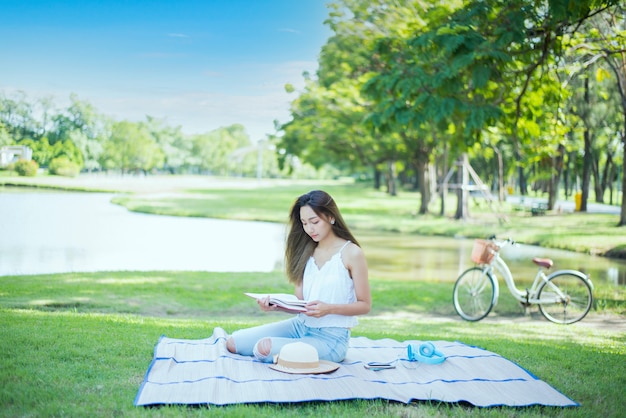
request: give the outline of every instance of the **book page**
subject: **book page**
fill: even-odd
[[[306,310],[305,306],[307,302],[303,300],[298,299],[295,295],[291,294],[277,293],[264,293],[266,294],[258,293],[245,293],[245,295],[255,299],[261,299],[265,298],[269,296],[269,301],[270,305],[274,305],[286,311],[291,312],[305,312]]]

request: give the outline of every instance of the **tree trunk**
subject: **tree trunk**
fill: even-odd
[[[429,205],[435,201],[437,194],[437,169],[436,164],[432,164],[428,163],[426,171],[427,175],[428,182],[427,187],[428,185],[428,198],[429,196],[428,203]]]
[[[469,175],[466,167],[468,163],[468,158],[467,154],[463,154],[457,161],[457,210],[455,215],[455,219],[466,219],[469,215],[468,206],[469,196],[469,192],[467,189],[469,182]]]
[[[585,111],[583,118],[583,122],[585,126],[583,135],[584,139],[583,169],[582,180],[582,198],[580,210],[582,212],[587,212],[587,202],[589,195],[589,186],[590,182],[592,158],[591,149],[591,137],[588,125],[587,117],[588,111]],[[584,81],[584,103],[588,109],[590,101],[589,96],[589,80],[587,76]]]
[[[440,197],[441,197],[440,213],[441,217],[445,215],[445,202],[447,195],[447,185],[448,184],[444,185],[444,181],[448,173],[449,168],[448,167],[448,150],[444,143],[444,152],[442,158],[442,162],[443,160],[439,184],[441,185]]]
[[[622,142],[624,151],[624,155],[622,155],[622,161],[624,161],[622,168],[622,209],[620,214],[618,226],[626,226],[626,113],[624,116],[624,131],[622,135]]]
[[[387,191],[390,196],[397,196],[396,179],[396,166],[395,161],[388,161],[387,178]]]
[[[519,190],[521,195],[523,196],[527,195],[527,186],[523,166],[522,168],[521,163],[518,167],[518,174]],[[518,163],[519,164],[521,160],[521,156],[517,150],[515,153],[515,158]]]
[[[423,158],[417,158],[415,162],[417,179],[418,182],[421,199],[420,203],[419,214],[424,214],[428,213],[429,194],[427,176],[426,174],[427,170],[427,159],[425,162]]]
[[[571,155],[572,154],[568,153],[566,154],[567,158],[564,163],[563,182],[565,199],[567,200],[568,198],[571,194],[570,174],[571,170],[570,165],[571,167]]]
[[[497,155],[498,171],[498,186],[499,194],[498,194],[500,202],[504,202],[506,199],[504,191],[504,172],[502,154],[500,150],[495,146],[493,148],[496,155]]]
[[[611,154],[610,151],[607,155],[607,160],[602,171],[601,182],[600,187],[602,195],[602,204],[604,200],[603,198],[605,191],[609,188],[612,183],[612,165],[613,167]],[[612,205],[612,200],[611,198],[612,192],[610,189],[610,193],[609,201]]]
[[[604,203],[603,195],[604,191],[602,187],[602,181],[599,168],[599,162],[597,157],[594,154],[592,157],[592,174],[594,181],[594,187],[595,199],[596,203]]]
[[[374,167],[374,189],[376,190],[380,190],[381,184],[382,183],[381,180],[382,174],[380,170],[376,167]]]
[[[614,204],[614,184],[618,181],[617,174],[617,168],[615,163],[614,165],[612,158],[609,153],[609,160],[611,161],[611,165],[607,164],[609,167],[607,174],[606,180],[606,184],[605,188],[609,188],[609,204],[612,205]]]
[[[558,147],[558,153],[557,157],[553,161],[553,166],[552,172],[548,186],[549,197],[548,198],[548,209],[553,211],[558,195],[558,193],[561,176],[563,172],[563,165],[565,153],[565,148],[561,143]]]
[[[583,162],[582,185],[582,198],[580,210],[582,212],[587,212],[587,202],[589,195],[589,191],[591,172],[591,167],[592,163],[590,134],[588,128],[585,128],[584,135],[584,149]]]

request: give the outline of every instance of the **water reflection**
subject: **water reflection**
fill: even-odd
[[[366,250],[371,277],[375,277],[405,280],[431,280],[445,282],[454,282],[460,273],[472,265],[470,258],[473,246],[473,240],[442,237],[407,236],[389,233],[370,233],[358,232],[358,238]],[[526,245],[504,247],[501,254],[509,266],[517,283],[532,282],[538,269],[531,261],[533,257],[545,257],[553,259],[554,265],[551,271],[562,269],[571,269],[583,271],[591,277],[593,282],[606,282],[618,285],[626,285],[626,261],[586,255],[565,251]]]
[[[271,271],[282,266],[285,226],[277,224],[135,214],[110,203],[111,194],[30,191],[22,192],[5,190],[0,193],[0,275],[21,274],[38,274],[77,271],[166,270],[209,271]],[[354,231],[366,252],[371,277],[404,280],[429,280],[452,282],[469,266],[473,240]],[[589,274],[594,282],[602,281],[622,285],[626,285],[626,261],[610,259],[530,246],[505,247],[502,253],[519,283],[535,278],[536,268],[530,261],[532,257],[551,257],[555,262],[554,269],[577,269]]]

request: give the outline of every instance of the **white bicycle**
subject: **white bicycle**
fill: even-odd
[[[471,259],[477,265],[466,270],[458,278],[453,289],[453,301],[456,312],[466,321],[478,321],[486,317],[497,303],[499,294],[499,288],[496,272],[503,277],[511,294],[525,307],[536,304],[543,316],[554,323],[563,324],[572,324],[584,318],[591,308],[593,301],[593,284],[587,275],[577,270],[558,270],[546,276],[546,272],[553,266],[553,260],[545,258],[536,258],[532,260],[539,268],[532,285],[529,289],[521,290],[517,288],[510,269],[500,255],[500,250],[507,245],[515,244],[514,240],[508,239],[499,241],[492,237],[488,240],[476,240]]]

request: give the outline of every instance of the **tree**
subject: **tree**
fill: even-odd
[[[237,150],[251,146],[250,140],[243,125],[237,124],[226,127],[219,128],[208,133],[195,135],[191,137],[192,147],[193,163],[202,171],[217,175],[228,175],[241,172],[236,159],[229,157]]]
[[[44,137],[37,141],[30,138],[25,138],[18,142],[19,146],[20,145],[28,146],[32,151],[32,159],[37,162],[40,167],[47,167],[52,159],[54,158],[54,151],[51,145],[50,145],[47,137]]]
[[[26,94],[21,91],[16,93],[16,98],[10,98],[0,94],[0,123],[2,123],[13,141],[17,142],[28,138],[36,141],[39,137],[40,130],[33,112],[33,105],[27,101]]]
[[[53,145],[51,147],[51,160],[47,163],[49,163],[56,158],[63,157],[70,162],[74,163],[78,167],[79,171],[83,166],[83,159],[81,151],[77,147],[74,142],[69,139],[64,141],[58,141]]]
[[[13,141],[6,128],[4,123],[0,122],[0,147],[13,144]]]
[[[583,52],[587,63],[593,63],[600,59],[605,62],[610,72],[614,75],[618,94],[620,98],[619,102],[622,115],[622,125],[620,129],[622,156],[622,167],[626,162],[626,10],[622,2],[605,2],[614,6],[608,7],[588,22],[593,26],[593,30],[588,31],[585,36],[572,40],[572,47]],[[620,217],[618,226],[626,226],[626,170],[622,169],[622,197]]]
[[[103,115],[99,114],[95,108],[89,102],[80,100],[75,94],[70,95],[70,104],[64,112],[56,114],[52,118],[52,129],[50,135],[50,143],[53,145],[58,141],[64,142],[70,140],[80,150],[81,158],[80,164],[76,159],[71,159],[73,162],[78,163],[89,170],[96,170],[101,167],[99,162],[103,151],[103,146],[106,136],[110,134],[107,130],[108,121]]]
[[[461,17],[461,21],[450,23],[457,16],[454,12],[450,18],[451,4],[429,8],[426,13],[427,25],[411,27],[411,32],[379,39],[376,52],[382,56],[383,65],[381,71],[366,84],[365,91],[376,102],[370,120],[374,125],[384,130],[404,132],[407,148],[422,180],[420,187],[422,198],[420,213],[426,213],[429,199],[425,173],[437,145],[458,155],[477,138],[479,132],[499,115],[499,109],[485,98],[494,95],[495,81],[490,81],[491,71],[488,65],[495,59],[502,59],[499,52],[492,54],[481,47],[482,37],[470,29],[476,13],[484,12],[484,8]],[[443,147],[436,142],[445,138],[450,141],[450,147]]]
[[[154,139],[151,135],[146,125],[141,122],[137,123],[126,121],[113,122],[111,129],[111,134],[104,146],[104,151],[101,157],[101,165],[107,168],[120,169],[124,174],[133,171],[140,171],[147,173],[151,170],[161,166],[163,162],[163,153]]]
[[[177,173],[189,167],[190,163],[188,158],[191,154],[192,143],[184,135],[180,126],[173,127],[166,125],[164,121],[147,115],[147,120],[146,124],[149,131],[162,151],[164,157],[163,168],[173,174]]]
[[[331,13],[327,23],[335,33],[322,48],[316,80],[305,74],[305,90],[292,102],[291,109],[292,120],[281,127],[284,133],[279,142],[279,161],[282,165],[294,155],[317,168],[330,164],[342,169],[354,171],[372,170],[378,188],[382,166],[392,167],[398,156],[394,144],[399,144],[399,138],[392,135],[379,135],[362,123],[368,111],[369,102],[361,95],[361,87],[368,77],[373,65],[371,46],[375,30],[360,19],[365,2],[348,0],[330,5]],[[387,182],[394,185],[395,178]]]
[[[363,94],[363,87],[371,77],[377,73],[383,63],[375,50],[377,40],[392,33],[406,33],[411,26],[423,24],[420,15],[422,1],[403,4],[381,0],[343,0],[330,4],[331,13],[327,22],[334,34],[322,48],[316,80],[307,79],[306,90],[292,104],[292,120],[283,126],[285,134],[281,140],[281,148],[286,151],[283,158],[288,159],[291,152],[318,167],[329,161],[340,167],[349,167],[352,171],[373,168],[377,188],[380,181],[380,173],[386,173],[389,194],[395,194],[396,166],[409,166],[407,154],[414,156],[420,154],[406,148],[411,142],[405,131],[386,130],[365,121],[372,111],[372,101]],[[411,162],[417,161],[411,156]]]
[[[361,97],[359,86],[364,82],[360,80],[344,79],[325,87],[312,80],[307,80],[306,89],[291,105],[292,121],[280,126],[284,133],[279,142],[279,160],[283,166],[290,155],[297,155],[303,161],[319,168],[327,164],[332,164],[340,168],[349,168],[352,172],[370,168],[374,169],[385,161],[397,159],[398,155],[394,148],[398,142],[398,138],[377,136],[362,123],[367,113],[367,102]]]

